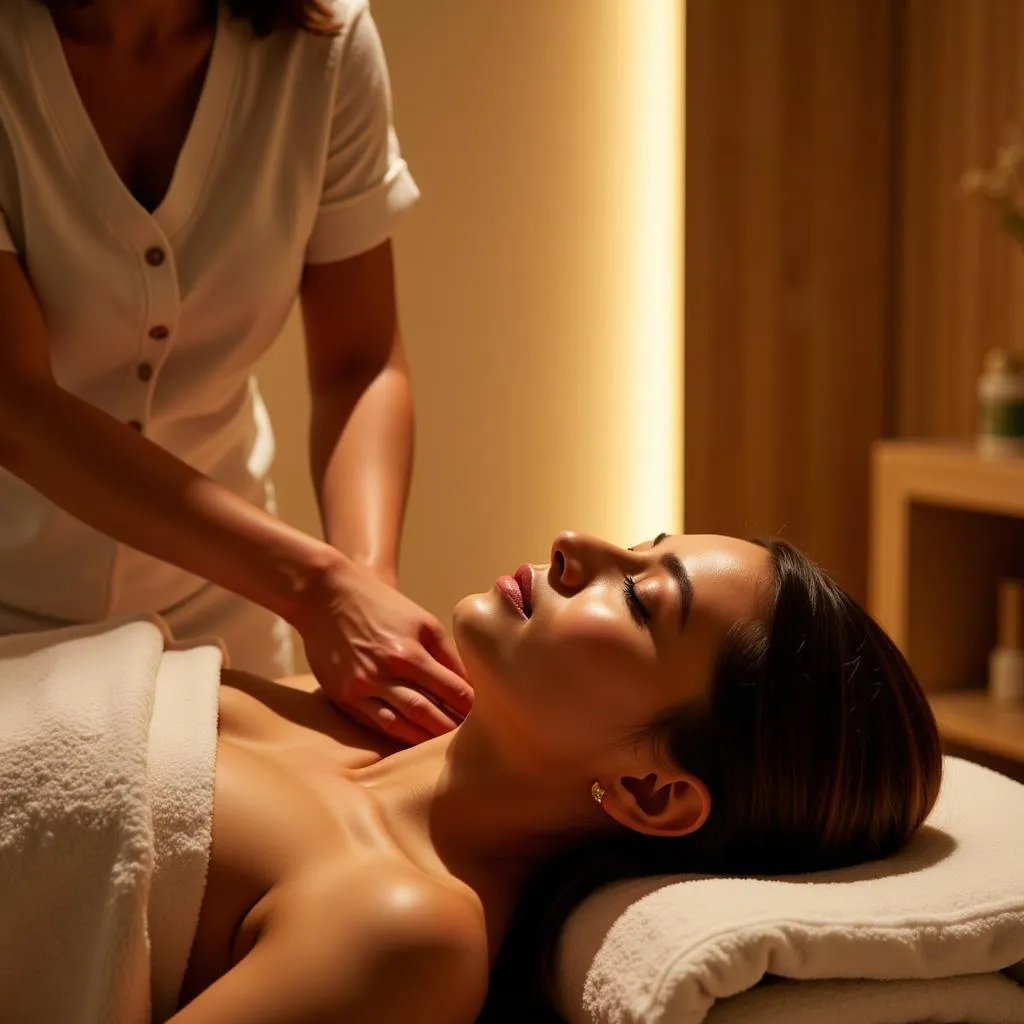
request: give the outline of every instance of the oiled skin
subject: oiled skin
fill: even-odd
[[[311,677],[297,677],[277,683],[226,670],[222,678],[211,856],[206,891],[180,1002],[185,1007],[242,961],[278,921],[329,948],[328,955],[343,963],[347,952],[358,949],[367,931],[359,922],[387,920],[389,894],[397,884],[428,894],[433,921],[442,922],[450,908],[453,913],[452,928],[465,936],[468,910],[472,969],[466,1004],[478,1005],[486,983],[489,928],[479,894],[445,872],[432,872],[410,861],[383,826],[370,795],[350,777],[353,770],[371,765],[396,749],[392,741],[361,728],[334,709]],[[281,977],[309,968],[307,953],[296,947],[296,964],[279,963]],[[376,997],[366,992],[368,1008]],[[192,1020],[186,1008],[180,1019]]]

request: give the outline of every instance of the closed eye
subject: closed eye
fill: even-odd
[[[653,619],[650,611],[641,600],[637,592],[634,578],[627,574],[624,579],[623,591],[628,609],[639,628],[648,630]]]

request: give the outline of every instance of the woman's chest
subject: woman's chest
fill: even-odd
[[[386,859],[400,856],[380,827],[369,801],[357,785],[345,779],[338,759],[326,758],[313,747],[283,748],[280,757],[271,743],[239,743],[222,740],[218,750],[211,848],[207,883],[182,995],[187,1000],[222,976],[249,951],[258,936],[269,903],[283,891],[324,870],[336,871],[348,861],[371,855]]]
[[[275,682],[238,670],[226,669],[222,672],[219,720],[219,737],[235,746],[246,748],[271,761],[284,771],[305,778],[308,770],[318,773],[333,772],[340,776],[347,771],[367,767],[399,749],[398,744],[357,724],[334,707],[311,675],[299,676]]]

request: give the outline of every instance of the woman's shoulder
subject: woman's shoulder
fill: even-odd
[[[337,1007],[354,1008],[351,1001],[373,1000],[380,1019],[412,1019],[418,1008],[443,1001],[460,1010],[450,1019],[474,1019],[486,994],[489,966],[487,932],[482,908],[474,893],[456,881],[435,877],[398,860],[367,858],[360,863],[309,873],[298,885],[294,881],[275,893],[252,952],[274,953],[275,966],[286,976],[303,976],[311,987],[327,983],[336,988]],[[317,978],[318,964],[330,978]]]
[[[381,1021],[416,1021],[420,1024],[473,1024],[483,1006],[488,982],[488,960],[483,916],[468,892],[396,860],[366,857],[360,864],[329,863],[271,892],[256,940],[232,969],[185,1006],[173,1019],[178,1024],[196,1024],[213,1020],[343,1020],[348,1024],[377,1024]]]
[[[483,907],[474,892],[456,879],[431,874],[399,858],[364,855],[305,872],[301,879],[291,879],[279,892],[270,912],[279,924],[301,918],[324,916],[326,922],[347,932],[358,929],[360,941],[381,940],[449,939],[472,943],[486,935]]]

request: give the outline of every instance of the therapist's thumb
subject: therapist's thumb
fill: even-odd
[[[463,679],[467,679],[467,672],[455,645],[450,639],[443,627],[437,620],[426,622],[420,632],[420,641],[427,652],[443,666],[458,675]]]

